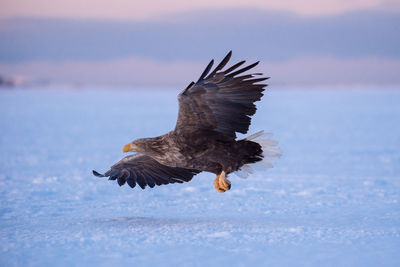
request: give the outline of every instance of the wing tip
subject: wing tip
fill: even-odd
[[[195,83],[192,81],[182,92],[181,94],[185,95],[187,92]]]
[[[207,74],[208,74],[212,67],[214,63],[214,59],[212,59],[207,66],[199,78],[196,83],[198,83],[204,79]]]
[[[247,71],[253,68],[259,64],[261,62],[259,61],[256,62],[251,64],[245,67],[234,72],[232,72],[226,75],[226,77],[230,77],[231,78],[239,74]],[[232,71],[245,62],[246,61],[242,61],[238,63],[230,68],[230,71]]]
[[[256,66],[260,63],[260,61],[256,61],[256,62],[248,66],[249,68],[250,69]]]
[[[97,177],[105,177],[105,175],[103,174],[101,174],[94,170],[92,170],[93,175]]]

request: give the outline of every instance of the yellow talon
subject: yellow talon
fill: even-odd
[[[231,186],[231,182],[227,179],[226,180],[226,175],[224,171],[219,175],[218,174],[216,178],[214,181],[214,186],[217,191],[221,193],[225,192],[229,190],[230,190]]]

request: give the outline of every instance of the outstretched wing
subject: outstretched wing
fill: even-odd
[[[152,188],[156,185],[160,185],[172,183],[178,183],[189,182],[193,176],[199,173],[200,171],[182,168],[165,166],[148,156],[140,154],[133,154],[122,159],[114,165],[104,174],[100,174],[93,170],[93,174],[98,177],[109,177],[109,180],[117,180],[118,184],[121,186],[126,183],[133,188],[138,184],[143,190],[147,185]]]
[[[268,85],[258,83],[270,77],[255,77],[262,74],[258,73],[239,75],[256,66],[259,62],[254,63],[243,68],[238,68],[246,62],[244,60],[225,70],[222,70],[228,62],[231,56],[232,52],[230,51],[217,67],[209,74],[213,63],[213,59],[208,65],[196,83],[193,82],[183,91],[178,95],[179,107],[178,119],[175,130],[179,131],[188,127],[193,128],[214,130],[223,134],[230,138],[236,139],[236,132],[243,133],[247,133],[251,120],[251,116],[255,114],[256,110],[255,102],[260,100],[263,95],[264,87]]]

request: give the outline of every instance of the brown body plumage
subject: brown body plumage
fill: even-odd
[[[182,131],[175,130],[159,137],[139,139],[133,142],[138,147],[137,152],[147,155],[162,164],[171,167],[178,167],[210,172],[218,174],[223,170],[228,174],[235,171],[245,164],[252,163],[262,160],[262,150],[260,145],[255,142],[244,140],[237,141],[227,137],[217,131],[201,130],[193,128]]]
[[[138,153],[124,158],[103,175],[93,171],[96,176],[102,177],[107,176],[112,180],[117,179],[120,186],[126,182],[133,188],[137,183],[143,189],[147,184],[151,187],[163,184],[188,181],[196,174],[203,171],[211,172],[218,175],[215,184],[218,191],[223,192],[230,189],[230,182],[226,179],[226,175],[240,169],[243,165],[257,162],[263,159],[263,150],[260,144],[246,139],[236,140],[236,132],[247,133],[251,121],[251,117],[256,111],[255,102],[261,99],[265,84],[258,83],[267,79],[266,77],[255,78],[256,74],[240,74],[256,66],[258,62],[243,68],[239,69],[244,60],[223,71],[223,69],[231,57],[231,51],[219,65],[210,73],[213,62],[212,60],[196,83],[192,82],[178,97],[179,103],[179,113],[175,129],[168,133],[158,137],[137,139],[124,147],[124,152],[133,151]]]

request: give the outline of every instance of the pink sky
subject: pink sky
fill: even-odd
[[[338,14],[354,10],[380,9],[400,12],[400,0],[305,0],[301,1],[285,0],[219,0],[195,0],[147,1],[115,0],[111,1],[99,0],[0,0],[0,18],[25,17],[79,18],[94,19],[121,19],[148,20],[178,12],[192,11],[200,9],[251,8],[286,11],[305,16],[322,16]],[[45,80],[58,83],[97,84],[103,84],[129,86],[176,86],[184,87],[191,81],[196,79],[210,59],[187,61],[175,60],[166,62],[144,57],[123,57],[110,60],[71,60],[55,61],[49,60],[35,61],[26,61],[18,63],[0,62],[0,74],[10,77],[22,77],[27,80],[38,81]],[[316,55],[308,57],[298,57],[283,61],[273,62],[264,61],[259,65],[259,70],[272,77],[271,84],[285,86],[309,86],[347,84],[355,85],[362,84],[386,86],[399,85],[400,81],[398,73],[400,66],[400,61],[397,57],[389,58],[380,58],[372,56],[366,56],[362,58],[337,58],[326,55]],[[155,73],[158,79],[153,79]]]
[[[400,4],[398,0],[307,0],[300,1],[286,0],[221,0],[217,1],[213,0],[173,0],[167,1],[161,0],[143,1],[121,0],[114,0],[110,1],[104,0],[0,0],[0,18],[4,18],[20,16],[83,18],[128,19],[142,20],[154,18],[161,15],[165,15],[176,12],[182,12],[202,8],[256,8],[288,11],[303,15],[324,15],[335,14],[358,9],[378,8],[394,10],[400,10]]]
[[[166,63],[135,58],[99,62],[67,61],[62,63],[43,61],[38,61],[15,64],[0,63],[0,73],[11,76],[44,81],[50,80],[55,83],[66,84],[70,83],[115,86],[141,86],[183,88],[190,82],[197,79],[207,64],[208,59],[201,62],[179,61]],[[310,58],[298,58],[288,61],[276,63],[263,62],[255,69],[272,77],[269,83],[274,86],[281,86],[290,87],[297,86],[314,87],[324,85],[328,86],[355,85],[364,85],[385,87],[398,86],[400,82],[398,71],[400,67],[400,60],[368,58],[355,60],[347,59],[338,59],[327,57],[318,58],[312,57]]]

